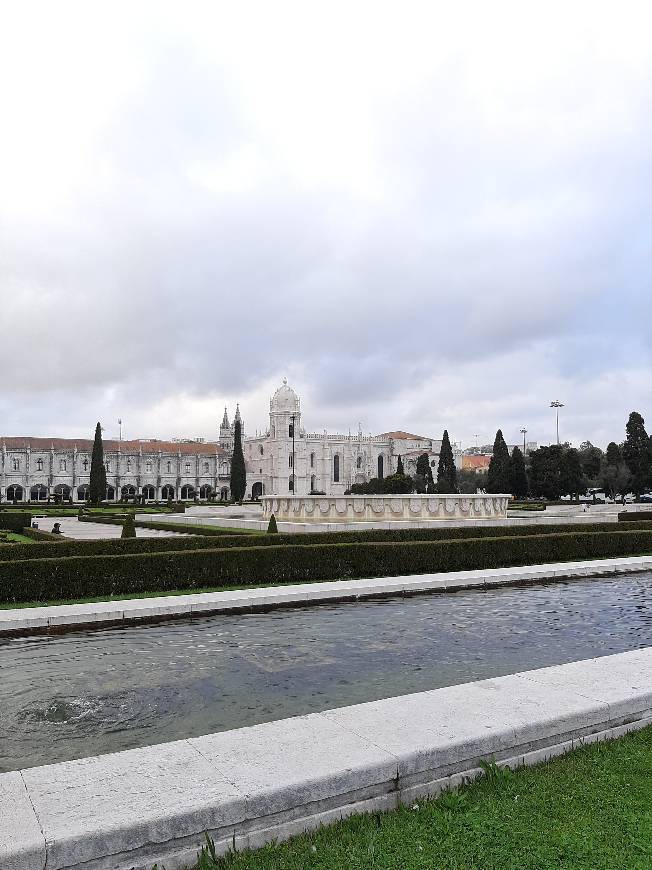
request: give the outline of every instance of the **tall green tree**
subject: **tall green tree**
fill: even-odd
[[[435,489],[433,476],[428,453],[423,453],[418,457],[414,482],[417,492],[426,493],[433,493]]]
[[[230,486],[232,499],[238,502],[242,501],[246,491],[246,469],[242,446],[241,421],[236,419],[234,427],[234,442],[233,453],[231,463]]]
[[[510,491],[517,499],[524,498],[528,493],[529,486],[523,453],[516,445],[513,449],[510,460]]]
[[[89,500],[92,505],[99,505],[106,497],[107,484],[106,477],[106,470],[104,462],[103,453],[102,431],[99,421],[96,426],[92,452],[89,487]]]
[[[550,500],[557,500],[563,492],[561,467],[563,448],[556,444],[548,446],[544,446],[530,452],[529,456],[530,462],[530,490],[532,495],[543,497]]]
[[[403,475],[404,475],[404,466],[403,462],[402,457],[401,455],[398,456],[397,469],[396,474]]]
[[[490,462],[488,471],[487,492],[492,493],[507,493],[511,492],[510,458],[508,449],[501,430],[499,429],[496,434],[493,449],[493,454]]]
[[[438,463],[437,482],[436,488],[439,493],[457,493],[457,476],[452,449],[447,430],[444,430]]]
[[[563,494],[577,499],[586,492],[586,481],[583,474],[581,460],[579,452],[573,448],[563,450],[561,461],[561,486]]]
[[[632,476],[631,487],[636,496],[640,496],[651,483],[651,463],[650,440],[646,432],[643,418],[638,412],[632,411],[630,415],[626,426],[626,439],[622,449],[623,458]]]

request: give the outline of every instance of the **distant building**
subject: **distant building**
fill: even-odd
[[[492,455],[485,453],[464,453],[461,458],[461,469],[475,471],[477,474],[488,470]]]

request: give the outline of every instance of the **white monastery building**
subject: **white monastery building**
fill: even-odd
[[[364,435],[359,427],[357,434],[312,433],[305,430],[302,423],[299,397],[285,380],[270,399],[269,428],[262,436],[245,438],[243,446],[247,472],[247,492],[253,496],[294,493],[300,495],[323,493],[330,495],[344,494],[352,484],[365,482],[375,477],[382,478],[396,472],[399,454],[403,459],[405,472],[413,474],[419,454],[428,453],[435,478],[441,441],[400,431],[387,432],[379,435]]]
[[[190,440],[164,441],[156,439],[104,441],[108,501],[143,496],[148,500],[228,499],[235,422],[240,420],[247,474],[247,496],[323,493],[330,495],[343,494],[353,484],[396,473],[399,455],[403,457],[405,472],[413,475],[419,455],[428,453],[435,479],[441,441],[400,431],[365,436],[359,427],[357,434],[310,433],[303,428],[299,398],[285,379],[270,400],[269,427],[263,435],[245,438],[243,422],[238,407],[232,424],[225,409],[217,441]],[[0,437],[0,500],[14,502],[61,500],[84,501],[88,495],[93,440],[25,437]]]

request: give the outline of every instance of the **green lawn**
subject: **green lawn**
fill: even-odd
[[[35,543],[35,540],[27,536],[17,533],[4,530],[0,534],[0,543],[8,543],[12,542],[21,543],[27,543],[31,544]]]
[[[257,851],[231,854],[213,861],[206,853],[194,870],[303,870],[310,867],[325,870],[466,870],[618,870],[650,870],[652,866],[652,729],[648,728],[619,740],[586,747],[549,763],[511,773],[490,768],[488,776],[456,793],[449,793],[433,801],[417,801],[414,806],[383,814],[357,816],[284,843],[265,847]]]

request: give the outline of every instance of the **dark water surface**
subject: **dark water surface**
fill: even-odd
[[[59,636],[0,639],[0,772],[158,743],[325,709],[652,645],[652,573],[612,578],[422,596],[284,610],[248,615],[224,615],[109,630],[80,631]]]

